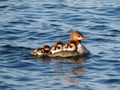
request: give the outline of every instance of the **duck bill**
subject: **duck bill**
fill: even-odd
[[[84,37],[80,37],[82,38],[78,38],[78,40],[88,40],[88,38]]]
[[[83,36],[81,40],[88,40],[88,38],[84,37]]]

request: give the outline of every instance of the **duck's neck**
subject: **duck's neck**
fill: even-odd
[[[83,54],[86,53],[86,49],[85,48],[82,44],[81,41],[77,41],[79,40],[75,41],[77,46],[77,51],[79,54]]]
[[[81,41],[75,40],[74,40],[77,46],[78,45],[82,42]]]

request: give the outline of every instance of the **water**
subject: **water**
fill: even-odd
[[[0,0],[0,60],[0,90],[63,90],[120,90],[120,35],[119,37],[120,31],[120,14],[119,10],[120,10],[119,0],[60,0]],[[84,46],[92,53],[88,57],[75,60],[70,59],[68,60],[64,59],[60,60],[53,59],[49,59],[43,58],[45,59],[35,58],[28,53],[35,48],[41,47],[43,44],[53,45],[55,41],[61,41],[65,42],[69,40],[69,34],[75,29],[77,29],[85,35],[89,40],[83,42]]]

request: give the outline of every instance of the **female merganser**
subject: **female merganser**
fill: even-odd
[[[50,50],[50,46],[46,45],[45,44],[42,48],[38,48],[32,51],[31,54],[37,56],[48,56],[48,54]]]
[[[81,40],[87,40],[87,38],[83,36],[80,32],[76,31],[74,31],[70,36],[71,40],[67,43],[63,45],[63,43],[59,41],[55,43],[55,45],[50,48],[48,45],[43,46],[43,48],[39,48],[32,51],[31,53],[32,55],[41,56],[56,57],[70,57],[83,56],[87,54],[88,52],[86,48],[82,45]]]
[[[51,47],[49,54],[54,54],[62,51],[63,49],[63,43],[59,41],[57,41],[54,46]]]
[[[71,40],[75,41],[75,42],[77,46],[77,51],[79,54],[80,55],[84,55],[88,53],[87,49],[82,45],[81,40],[87,40],[87,38],[83,36],[80,32],[76,31],[75,31],[70,35],[71,39]]]
[[[69,57],[82,56],[86,55],[88,52],[84,46],[82,45],[81,40],[87,40],[87,38],[83,36],[80,32],[76,31],[75,31],[69,36],[71,37],[71,41],[66,44],[63,46],[63,50],[60,52],[55,53],[51,54],[48,55],[51,57]]]

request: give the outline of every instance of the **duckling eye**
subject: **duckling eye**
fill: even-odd
[[[70,45],[70,48],[74,47]]]
[[[57,45],[56,49],[60,49],[59,45],[58,47]]]

